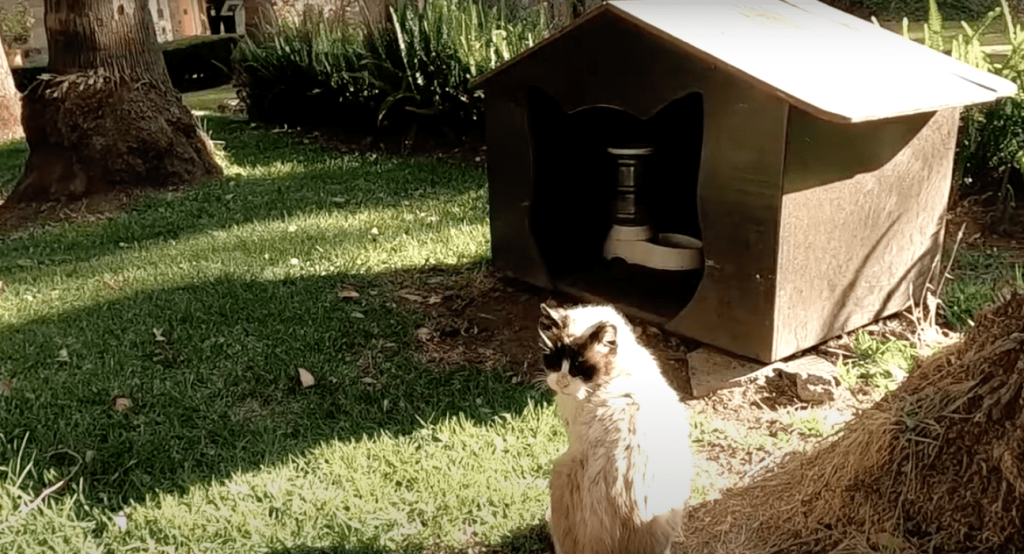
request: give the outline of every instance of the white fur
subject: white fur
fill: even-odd
[[[636,552],[659,554],[666,551],[678,530],[689,494],[692,465],[685,407],[661,373],[654,358],[636,340],[630,325],[614,308],[603,306],[584,306],[568,309],[568,335],[581,336],[602,321],[614,323],[617,333],[616,367],[611,378],[595,380],[589,388],[581,379],[569,377],[566,367],[547,376],[547,385],[557,392],[557,403],[569,436],[569,448],[555,462],[551,480],[553,536],[557,554],[604,554]]]

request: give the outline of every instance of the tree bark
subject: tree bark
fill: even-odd
[[[49,72],[31,85],[23,96],[22,121],[30,151],[25,172],[5,203],[65,202],[116,190],[190,185],[221,172],[212,154],[212,146],[173,87],[157,44],[154,24],[146,0],[45,0],[45,23],[50,57]]]
[[[13,78],[3,46],[0,41],[0,141],[6,141],[24,136],[21,121],[21,100],[20,95],[15,86]]]

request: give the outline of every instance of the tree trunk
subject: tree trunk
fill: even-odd
[[[21,103],[20,94],[16,89],[5,51],[0,41],[0,141],[6,141],[24,136],[21,123]]]
[[[32,84],[23,96],[22,121],[30,151],[25,171],[6,203],[65,202],[111,191],[189,185],[222,172],[213,157],[210,143],[173,87],[156,40],[155,28],[146,0],[45,0],[45,20],[51,72]]]

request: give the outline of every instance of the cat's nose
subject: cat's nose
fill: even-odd
[[[568,379],[560,376],[557,380],[557,383],[560,388],[564,388],[568,387],[569,383]]]

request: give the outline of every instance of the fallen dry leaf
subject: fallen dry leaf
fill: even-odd
[[[364,383],[371,384],[375,384],[378,382],[377,381],[373,379],[368,377],[365,377],[360,379]]]
[[[12,380],[8,379],[0,380],[0,396],[10,396],[13,392],[14,388],[14,384]]]
[[[126,397],[118,397],[113,400],[112,405],[112,409],[117,412],[124,413],[132,407],[132,403],[130,399]]]
[[[359,293],[352,289],[347,288],[339,291],[338,294],[339,298],[343,300],[352,300],[356,299],[360,297]]]
[[[56,361],[63,362],[70,362],[69,356],[66,348],[61,348],[58,353]]]
[[[425,301],[423,297],[417,294],[413,294],[413,292],[409,289],[403,289],[396,293],[396,296],[414,302],[421,303]]]
[[[300,383],[303,388],[308,388],[314,386],[316,382],[315,379],[309,371],[303,368],[297,368],[298,376]]]
[[[365,318],[365,316],[363,313],[359,312],[352,312],[350,315],[351,317],[356,318]]]
[[[427,342],[432,338],[433,332],[429,328],[425,327],[418,327],[414,333],[414,337],[418,340],[423,342]]]
[[[7,285],[2,281],[0,281],[0,295],[1,295],[6,291]]]

